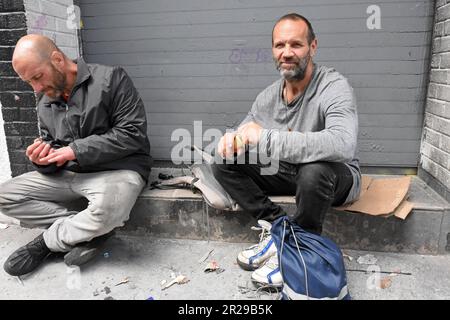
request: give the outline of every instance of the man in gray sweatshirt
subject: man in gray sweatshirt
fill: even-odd
[[[239,253],[237,260],[240,266],[247,270],[253,270],[252,279],[256,282],[278,286],[282,285],[275,245],[270,235],[271,222],[285,214],[281,207],[269,200],[268,195],[296,195],[297,213],[290,219],[308,231],[320,234],[325,215],[331,206],[337,206],[355,201],[359,195],[361,177],[358,161],[355,157],[358,128],[357,110],[353,90],[345,77],[331,68],[317,65],[312,61],[317,49],[317,41],[311,24],[305,17],[292,13],[282,17],[276,22],[272,34],[272,50],[274,60],[282,78],[263,90],[257,97],[251,109],[236,131],[224,134],[219,143],[218,152],[223,158],[232,159],[237,155],[244,155],[245,145],[256,147],[259,153],[279,163],[278,171],[272,175],[261,174],[262,164],[218,164],[213,167],[214,176],[243,209],[255,215],[262,231],[261,242]]]

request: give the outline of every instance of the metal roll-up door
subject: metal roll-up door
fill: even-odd
[[[363,166],[417,167],[423,118],[434,10],[434,1],[342,0],[338,2],[329,0],[226,0],[220,1],[198,0],[181,1],[167,0],[138,1],[96,0],[80,0],[83,24],[82,35],[84,56],[88,62],[123,66],[133,79],[146,105],[149,125],[148,133],[152,146],[152,155],[157,159],[170,159],[172,147],[179,142],[170,140],[172,133],[179,128],[187,129],[193,134],[193,121],[202,121],[203,133],[209,128],[217,128],[223,131],[239,122],[249,110],[256,95],[278,77],[271,56],[271,32],[275,20],[288,12],[298,12],[311,20],[320,44],[315,62],[334,67],[348,78],[355,90],[359,113],[359,156]],[[374,23],[376,8],[380,9],[379,29]]]

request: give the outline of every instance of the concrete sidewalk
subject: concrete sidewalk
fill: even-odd
[[[237,253],[249,244],[192,240],[175,240],[130,236],[119,232],[107,241],[100,256],[79,270],[67,267],[60,257],[51,257],[38,269],[20,280],[0,270],[0,282],[2,286],[0,293],[0,299],[90,299],[99,300],[108,299],[145,300],[151,298],[157,300],[180,299],[184,300],[233,299],[257,300],[262,299],[277,299],[277,294],[257,291],[250,280],[250,273],[239,268],[235,261]],[[450,255],[436,256],[426,255],[370,252],[347,250],[347,254],[353,257],[353,262],[346,258],[348,285],[353,299],[450,299]],[[11,252],[34,238],[41,231],[37,229],[25,229],[15,226],[0,230],[0,261],[2,265]],[[165,279],[168,283],[175,276],[181,274],[187,276],[189,282],[182,284],[176,284],[165,290],[161,290],[161,282]],[[221,273],[205,273],[204,269],[208,261],[215,259],[224,271]],[[371,253],[378,259],[374,266],[363,265],[356,262],[357,258]],[[411,273],[389,277],[389,272]],[[211,250],[213,250],[205,262],[198,262]],[[381,271],[381,273],[365,273],[367,269]],[[379,282],[386,288],[381,290]]]

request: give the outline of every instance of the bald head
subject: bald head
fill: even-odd
[[[22,37],[17,43],[14,51],[12,60],[13,66],[19,64],[24,61],[32,61],[38,63],[44,63],[49,61],[52,54],[54,51],[61,52],[52,40],[42,35],[36,34],[32,34]]]
[[[77,69],[77,65],[64,55],[51,39],[42,35],[34,34],[23,36],[17,43],[13,54],[12,63],[14,69],[21,79],[25,81],[31,85],[36,93],[42,92],[51,97],[57,97],[64,91],[70,92],[76,79]]]

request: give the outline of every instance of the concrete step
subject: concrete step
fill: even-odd
[[[441,197],[417,176],[413,176],[409,192],[409,201],[414,202],[414,208],[405,220],[394,217],[376,217],[365,214],[342,211],[331,209],[326,215],[323,234],[331,238],[342,248],[360,250],[429,254],[439,254],[450,253],[450,204]],[[249,230],[257,221],[247,212],[227,212],[214,209],[206,205],[200,193],[194,193],[189,190],[178,189],[174,190],[150,190],[146,189],[137,200],[129,221],[121,231],[131,234],[150,234],[157,237],[166,238],[206,240],[234,242],[257,242],[259,233]],[[271,197],[274,202],[279,203],[289,215],[295,212],[295,197]],[[159,172],[176,176],[189,174],[189,170],[184,170],[172,168],[154,168],[152,172],[151,181],[157,180]]]

